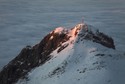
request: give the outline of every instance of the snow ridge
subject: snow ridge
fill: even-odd
[[[96,31],[92,31],[87,24],[83,23],[79,24],[78,24],[73,28],[69,30],[62,27],[59,27],[45,36],[41,42],[32,47],[28,46],[22,50],[20,54],[14,59],[5,67],[3,69],[0,73],[0,79],[1,77],[0,83],[3,84],[11,84],[15,83],[20,84],[65,84],[83,84],[81,83],[90,84],[105,84],[110,83],[117,84],[115,80],[119,78],[115,77],[117,78],[112,78],[109,74],[110,68],[115,69],[117,68],[111,67],[114,65],[112,64],[116,62],[116,56],[117,54],[115,48],[114,42],[112,38],[106,35],[98,30]],[[120,60],[117,65],[122,64],[121,60]],[[93,76],[98,79],[93,80]],[[123,78],[118,80],[120,80],[124,82]],[[115,71],[113,72],[115,73],[119,70]],[[119,75],[117,74],[112,74],[115,75]],[[125,70],[124,67],[123,70]]]

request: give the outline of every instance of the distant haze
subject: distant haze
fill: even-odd
[[[48,33],[57,27],[61,26],[68,27],[68,28],[72,27],[78,23],[81,22],[81,18],[84,17],[85,22],[95,27],[99,28],[99,30],[104,32],[113,37],[115,41],[116,47],[121,53],[125,52],[124,50],[125,46],[125,1],[123,0],[0,0],[0,69],[5,65],[11,60],[18,55],[22,48],[23,48],[27,45],[34,45],[41,41],[42,38]]]

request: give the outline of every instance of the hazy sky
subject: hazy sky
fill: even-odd
[[[81,21],[81,17],[83,17],[84,15],[85,22],[94,26],[98,28],[102,31],[110,35],[114,38],[116,39],[116,44],[119,49],[122,49],[119,51],[123,51],[125,47],[124,45],[125,39],[125,11],[125,1],[123,0],[0,0],[0,68],[6,64],[16,56],[18,55],[21,50],[21,49],[27,45],[34,45],[40,41],[45,35],[55,28],[61,26],[70,27],[68,28],[72,27]]]

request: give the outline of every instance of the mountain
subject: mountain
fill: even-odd
[[[97,29],[97,30],[90,28],[87,24],[83,23],[79,24],[78,24],[73,28],[69,30],[62,27],[57,28],[53,31],[46,35],[41,42],[32,47],[30,46],[26,46],[26,47],[22,49],[18,56],[11,61],[1,70],[0,75],[0,84],[15,84],[13,83],[20,84],[84,84],[120,84],[124,84],[125,82],[124,80],[125,74],[123,73],[125,70],[124,66],[125,60],[123,59],[124,55],[120,55],[116,52],[114,42],[112,38],[105,34],[101,32]]]

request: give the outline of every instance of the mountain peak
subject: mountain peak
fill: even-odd
[[[67,29],[63,27],[59,27],[54,30],[55,31],[50,32],[50,34],[60,34],[58,35],[64,34],[68,36],[69,37],[71,38],[69,39],[73,39],[71,40],[76,39],[77,36],[81,30],[83,30],[87,31],[88,28],[86,24],[81,23],[79,24],[78,24],[74,27],[71,29]],[[50,39],[54,38],[53,37],[52,35]]]
[[[65,29],[63,27],[59,27],[57,28],[52,32],[57,33],[62,33]]]
[[[40,43],[32,47],[28,46],[27,47],[22,49],[22,50],[16,58],[15,58],[6,65],[0,73],[0,83],[3,84],[12,84],[16,82],[20,79],[22,78],[22,79],[26,77],[27,73],[31,71],[32,69],[42,65],[52,58],[53,56],[52,57],[51,53],[56,52],[56,54],[59,54],[69,47],[70,47],[74,46],[77,41],[79,42],[85,40],[91,41],[95,43],[95,42],[102,45],[106,47],[115,49],[115,47],[113,39],[110,37],[101,32],[97,31],[91,31],[87,24],[81,23],[82,24],[78,24],[73,28],[69,30],[62,27],[59,27],[54,30],[44,37]],[[65,53],[64,51],[63,55]]]

